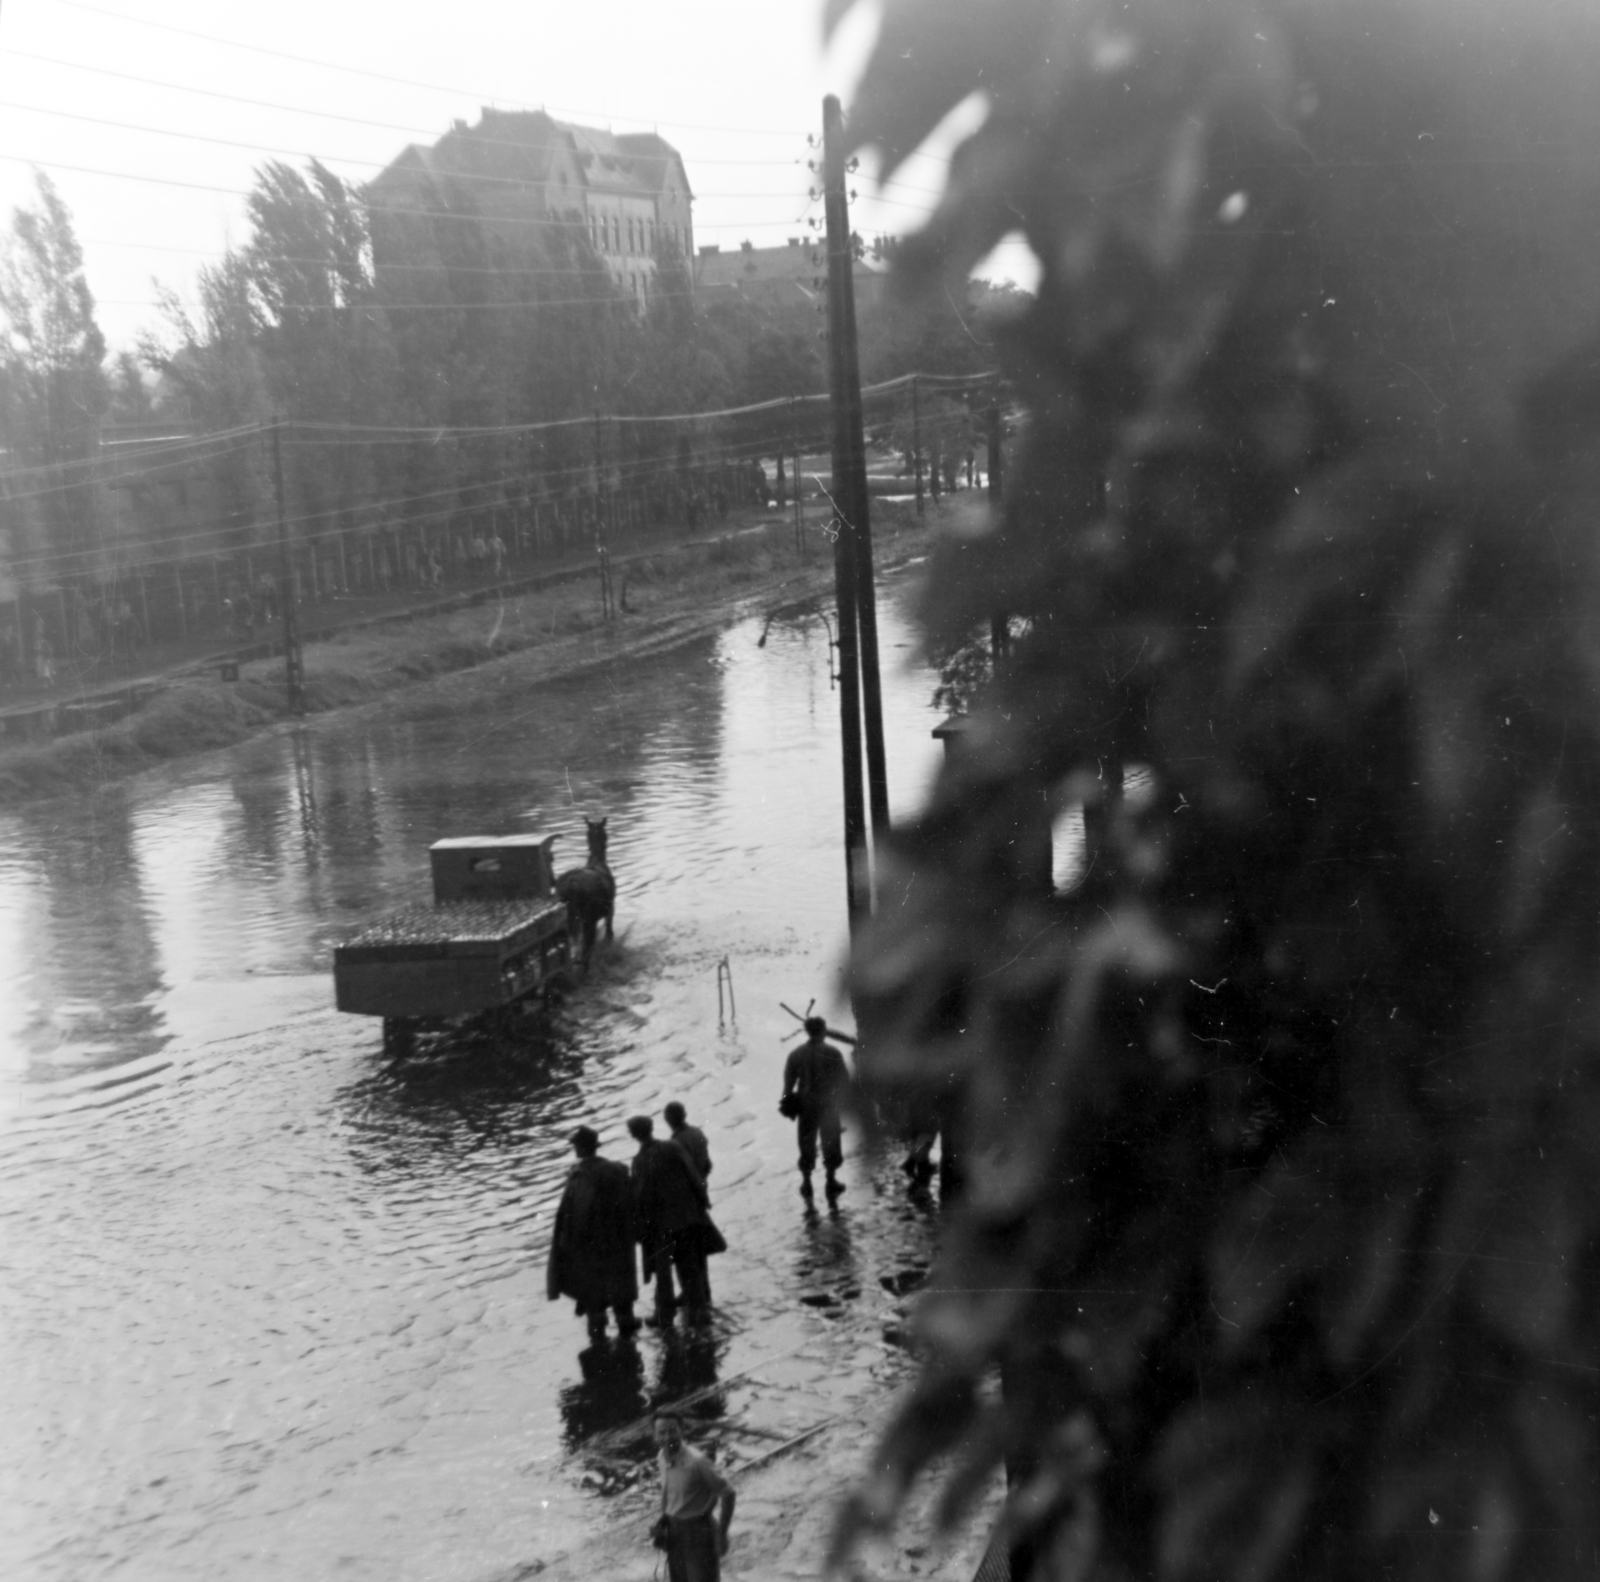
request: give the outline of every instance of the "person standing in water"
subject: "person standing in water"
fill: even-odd
[[[823,1017],[811,1016],[803,1021],[807,1040],[791,1052],[786,1061],[780,1111],[796,1121],[802,1196],[813,1197],[812,1178],[820,1142],[825,1174],[825,1191],[831,1198],[846,1190],[836,1176],[842,1161],[842,1111],[850,1086],[850,1073],[841,1050],[826,1041],[827,1025]]]

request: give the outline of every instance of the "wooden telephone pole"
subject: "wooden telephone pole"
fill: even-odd
[[[294,584],[285,511],[285,495],[281,443],[283,419],[274,420],[272,428],[279,557],[279,596],[284,650],[287,705],[290,712],[299,716],[305,712],[303,657],[297,627]]]
[[[836,95],[824,99],[824,188],[828,265],[829,364],[832,419],[832,463],[836,536],[834,543],[839,654],[845,834],[849,912],[852,927],[871,907],[870,864],[867,851],[866,813],[869,806],[874,840],[887,836],[889,822],[872,551],[853,284],[854,253],[849,223],[841,107]],[[865,732],[866,797],[862,785],[862,728]]]

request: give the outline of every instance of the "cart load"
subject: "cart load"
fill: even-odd
[[[407,1047],[417,1031],[442,1028],[461,1018],[506,1011],[546,992],[571,961],[567,909],[553,890],[551,835],[452,837],[430,847],[434,901],[406,906],[382,918],[334,949],[336,1007],[342,1011],[383,1018],[386,1045]]]

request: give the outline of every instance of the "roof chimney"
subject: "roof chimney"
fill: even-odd
[[[747,253],[753,251],[753,243],[749,240],[745,240],[741,242],[741,251]]]
[[[789,237],[786,244],[791,248],[799,248],[801,241],[799,237]]]
[[[452,124],[452,130],[457,133],[466,133],[468,130],[468,123],[462,119],[455,119]]]

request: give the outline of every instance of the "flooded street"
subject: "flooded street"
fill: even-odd
[[[836,978],[845,929],[837,707],[820,620],[778,619],[762,649],[758,616],[711,640],[530,692],[512,661],[373,708],[0,820],[0,1334],[8,1385],[0,1443],[0,1573],[39,1582],[111,1577],[166,1582],[334,1577],[504,1579],[642,1507],[641,1444],[592,1437],[634,1420],[654,1400],[722,1384],[695,1407],[722,1462],[735,1469],[832,1414],[857,1410],[905,1367],[888,1280],[927,1261],[933,1205],[910,1198],[892,1160],[870,1169],[850,1144],[839,1210],[806,1211],[797,1193],[792,1130],[775,1112],[791,1004],[840,1012]],[[556,831],[558,869],[581,861],[584,810],[609,816],[619,939],[527,1048],[470,1045],[396,1071],[380,1060],[378,1023],[332,1010],[331,944],[388,908],[427,895],[427,844],[446,834]],[[710,1137],[713,1211],[731,1246],[710,1270],[719,1319],[707,1337],[591,1351],[569,1302],[546,1302],[543,1264],[574,1125],[595,1124],[608,1157],[631,1156],[622,1121],[674,1098]],[[908,670],[903,585],[880,601],[891,794],[897,813],[917,804],[937,762],[929,673]],[[738,1016],[718,1027],[717,965],[728,958]]]

